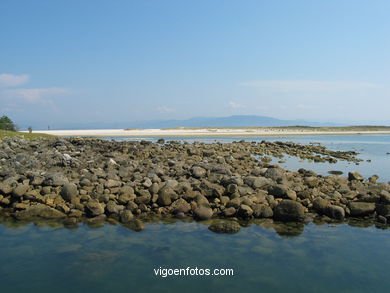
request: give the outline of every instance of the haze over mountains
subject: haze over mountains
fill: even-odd
[[[35,123],[31,125],[25,122],[16,123],[23,129],[32,126],[35,130],[42,129],[63,129],[113,129],[136,128],[164,128],[187,127],[245,127],[268,126],[340,126],[345,124],[326,122],[316,122],[301,120],[284,120],[265,116],[247,115],[232,115],[234,116],[220,117],[198,117],[182,120],[173,119],[167,120],[147,120],[143,121],[111,122],[72,123],[57,123],[53,124],[45,123]]]

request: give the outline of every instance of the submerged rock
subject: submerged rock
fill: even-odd
[[[210,230],[216,233],[227,234],[234,234],[239,232],[241,228],[241,227],[238,222],[232,221],[227,221],[225,222],[220,222],[211,224],[208,228]]]

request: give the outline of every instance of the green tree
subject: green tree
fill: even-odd
[[[16,131],[16,126],[10,118],[4,115],[1,117],[0,118],[0,129],[3,130]]]

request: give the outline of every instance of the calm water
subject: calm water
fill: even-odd
[[[344,224],[340,225],[272,225],[267,221],[259,221],[233,235],[221,235],[210,232],[207,228],[207,223],[185,222],[147,224],[143,232],[134,232],[122,226],[108,224],[98,229],[82,225],[74,229],[67,229],[57,225],[18,225],[8,222],[0,223],[0,272],[1,292],[218,292],[387,292],[390,285],[388,274],[390,267],[390,230]],[[390,136],[327,136],[323,137],[292,137],[275,139],[304,143],[320,142],[332,149],[358,150],[364,159],[371,159],[372,163],[364,162],[358,166],[352,165],[332,164],[330,170],[341,170],[345,167],[356,169],[366,175],[377,174],[389,181],[389,168]],[[234,276],[172,276],[165,278],[155,276],[154,270],[160,268],[228,268],[234,270]],[[287,161],[287,167],[294,170],[304,165],[292,158]],[[315,163],[306,168],[327,171],[325,165]],[[239,140],[243,138],[217,139],[226,141]],[[198,141],[208,141],[203,139],[194,139]]]

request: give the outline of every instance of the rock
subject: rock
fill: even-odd
[[[181,199],[179,199],[172,203],[171,207],[173,208],[173,212],[176,213],[182,212],[183,214],[187,213],[191,210],[191,206],[186,200],[179,198]]]
[[[236,209],[233,207],[228,207],[230,208],[225,208],[223,211],[224,216],[227,217],[231,217],[235,215],[236,213]]]
[[[18,186],[18,183],[16,179],[11,177],[6,179],[0,183],[0,189],[1,193],[6,194],[10,194],[13,190],[14,188]]]
[[[362,216],[366,216],[373,213],[375,210],[375,203],[361,202],[350,202],[348,205],[349,210],[350,208],[350,212],[351,216],[359,217]]]
[[[280,221],[302,221],[304,217],[304,207],[299,203],[295,201],[291,200],[282,200],[276,207],[274,210],[274,219]]]
[[[160,144],[164,144],[165,142],[165,140],[161,138],[157,140],[157,143]]]
[[[285,179],[285,175],[282,169],[278,168],[268,168],[266,172],[264,173],[264,177],[265,177],[277,182],[284,181]]]
[[[69,183],[68,179],[62,174],[60,173],[49,173],[45,175],[45,178],[43,184],[49,186],[62,186],[67,183]]]
[[[194,176],[196,178],[201,178],[205,176],[206,174],[206,170],[204,168],[197,166],[196,166],[191,169],[192,176]]]
[[[31,206],[24,210],[15,213],[15,217],[19,220],[31,220],[36,218],[49,219],[56,219],[65,218],[66,216],[67,215],[55,209],[45,205],[46,204],[36,204],[38,205]]]
[[[24,184],[19,184],[13,189],[12,194],[14,197],[19,198],[26,194],[27,190],[28,192],[29,186],[30,185]]]
[[[304,178],[304,182],[309,188],[313,188],[318,186],[319,184],[319,180],[318,178],[313,176],[309,176]]]
[[[159,191],[158,196],[157,203],[161,206],[167,206],[171,204],[172,203],[172,199],[176,198],[177,195],[175,191],[170,187],[164,187]]]
[[[272,218],[273,216],[273,210],[268,205],[262,204],[256,204],[258,205],[254,205],[252,209],[253,209],[253,216],[256,218]]]
[[[104,213],[104,207],[96,200],[91,200],[86,203],[87,214],[93,217],[98,216]]]
[[[329,217],[340,221],[344,219],[345,215],[345,211],[342,207],[334,205],[328,205],[325,210],[325,214]]]
[[[77,187],[74,183],[67,183],[62,186],[62,188],[60,194],[65,201],[70,202],[71,202],[79,195]]]
[[[214,223],[209,226],[208,229],[216,233],[227,234],[233,234],[238,233],[241,228],[241,227],[238,222],[232,221],[228,221],[224,222]]]
[[[381,203],[386,204],[390,204],[390,193],[388,191],[384,190],[383,189],[380,193],[380,199]]]
[[[313,207],[317,212],[321,214],[325,214],[326,212],[327,207],[331,204],[330,203],[329,201],[319,197],[313,200]]]
[[[354,180],[363,181],[364,179],[364,177],[359,173],[355,171],[352,171],[348,173],[348,180],[351,180],[349,181]]]
[[[237,214],[241,217],[244,218],[248,218],[252,216],[253,212],[253,211],[250,206],[243,204],[242,204],[238,210]]]
[[[201,220],[205,220],[209,219],[213,216],[213,212],[212,209],[207,207],[202,206],[200,207],[199,207],[194,210],[194,214],[197,219]]]
[[[254,189],[260,188],[261,189],[265,188],[273,183],[268,179],[264,177],[261,177],[249,176],[244,179],[245,184],[246,184]]]
[[[376,183],[379,178],[379,176],[377,175],[372,175],[372,176],[368,178],[370,183]]]
[[[387,205],[383,204],[377,204],[376,206],[376,210],[377,214],[382,216],[386,217],[390,216],[390,206],[388,203]]]
[[[117,180],[109,179],[104,183],[104,186],[107,188],[120,187],[122,184],[122,182]]]
[[[269,187],[268,189],[268,193],[276,198],[287,198],[288,187],[284,185],[278,184],[280,185],[274,185]]]
[[[123,211],[125,207],[122,205],[118,205],[113,201],[109,201],[106,206],[105,208],[108,214],[118,214],[122,211]]]
[[[123,223],[128,223],[133,220],[134,217],[131,211],[129,210],[124,210],[120,212],[120,221]]]

